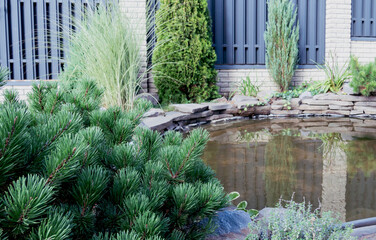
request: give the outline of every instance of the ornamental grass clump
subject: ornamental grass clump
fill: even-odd
[[[211,36],[211,23],[209,13],[207,0],[160,0],[160,7],[156,15],[156,35],[158,46],[153,53],[153,73],[155,82],[160,98],[163,103],[199,102],[212,99],[218,96],[218,90],[216,84],[216,71],[214,67],[216,56],[212,43]]]
[[[7,79],[10,72],[9,72],[8,68],[7,68],[0,66],[0,87],[4,86],[5,84],[6,79]]]
[[[204,226],[199,222],[205,218],[210,220],[217,210],[227,205],[228,199],[220,183],[214,176],[214,172],[200,160],[209,136],[207,132],[200,129],[193,131],[185,138],[178,132],[167,132],[163,138],[159,133],[139,126],[142,114],[151,107],[151,103],[141,99],[136,101],[133,110],[124,111],[119,107],[110,107],[106,110],[99,109],[102,93],[93,80],[78,80],[73,87],[68,85],[46,84],[34,85],[27,104],[17,100],[17,93],[5,91],[5,100],[0,106],[0,239],[116,239],[120,240],[202,239],[212,226],[208,225]]]
[[[132,109],[137,95],[141,89],[141,85],[147,71],[141,71],[142,65],[141,47],[142,41],[142,35],[130,20],[121,11],[115,0],[110,3],[96,6],[96,10],[88,10],[83,13],[84,17],[82,21],[73,21],[74,28],[78,31],[70,33],[70,50],[66,68],[61,78],[68,81],[73,85],[77,79],[84,78],[94,80],[98,86],[104,89],[103,102],[104,106],[119,106],[125,109]]]
[[[299,24],[297,20],[297,12],[292,1],[288,0],[268,0],[267,4],[268,8],[268,21],[264,37],[266,45],[266,65],[271,76],[282,92],[289,89],[296,67],[298,60]]]

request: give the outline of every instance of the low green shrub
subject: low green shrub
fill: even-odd
[[[354,92],[360,93],[365,96],[369,96],[372,92],[376,91],[376,60],[373,62],[363,65],[361,65],[356,57],[351,57],[350,65],[352,77],[352,81],[350,82],[350,86],[353,88]]]
[[[341,228],[342,223],[329,212],[323,212],[321,215],[318,209],[312,211],[312,208],[310,204],[302,203],[296,203],[292,200],[287,202],[287,205],[283,209],[281,201],[277,206],[276,211],[272,211],[270,215],[257,221],[253,221],[250,225],[251,234],[246,238],[249,240],[279,239],[294,240],[312,239],[319,240],[335,240],[339,239],[354,240],[357,238],[350,236],[352,230],[349,225],[346,229]]]
[[[5,92],[5,101],[0,106],[0,239],[137,239],[141,240],[184,239],[202,239],[212,227],[199,225],[200,220],[212,217],[217,210],[227,205],[228,199],[219,181],[214,176],[214,172],[200,159],[209,136],[207,132],[199,129],[193,131],[184,139],[181,133],[167,132],[163,138],[159,133],[139,126],[141,115],[152,106],[144,100],[136,100],[134,110],[124,111],[119,107],[111,107],[106,110],[99,109],[102,93],[93,81],[80,80],[73,87],[66,85],[61,86],[44,84],[34,85],[29,97],[28,104],[18,101],[15,92]]]
[[[210,20],[207,0],[160,0],[160,7],[156,15],[156,33],[158,45],[153,52],[153,75],[159,96],[163,103],[199,102],[212,99],[218,97],[218,89],[216,85],[216,71],[213,66],[216,60],[216,54],[212,46]]]
[[[288,0],[268,0],[267,4],[268,6],[268,21],[264,37],[266,45],[266,65],[272,78],[279,87],[281,91],[287,90],[291,83],[296,67],[298,60],[299,23],[297,21],[297,11],[292,1]]]

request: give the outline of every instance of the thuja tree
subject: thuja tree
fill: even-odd
[[[281,92],[287,90],[292,80],[296,68],[298,57],[299,24],[297,21],[297,11],[294,7],[294,3],[290,0],[268,0],[267,4],[268,8],[268,20],[266,30],[264,35],[266,46],[266,64],[270,74],[273,79],[280,88]]]
[[[0,105],[0,239],[150,239],[201,239],[213,227],[209,224],[202,224],[200,220],[205,218],[210,220],[217,210],[225,206],[229,200],[213,172],[200,158],[208,139],[208,132],[201,130],[192,131],[185,140],[180,133],[168,132],[163,138],[159,133],[139,126],[141,115],[150,107],[150,103],[140,100],[134,109],[126,112],[117,107],[105,110],[99,109],[102,93],[92,81],[81,80],[76,82],[74,87],[51,85],[34,85],[27,104],[18,100],[15,92],[5,92],[5,102]]]
[[[157,42],[153,54],[153,71],[155,83],[161,100],[164,102],[184,102],[189,101],[198,102],[217,97],[216,72],[214,68],[214,64],[216,60],[216,54],[212,46],[210,20],[208,9],[207,0],[161,0],[159,9],[156,16],[156,34]]]

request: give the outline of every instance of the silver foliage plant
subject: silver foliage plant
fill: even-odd
[[[281,91],[287,90],[292,80],[296,67],[298,59],[299,24],[297,20],[297,12],[292,1],[288,0],[268,0],[268,18],[267,27],[264,36],[266,44],[266,65],[272,78],[278,85]]]
[[[320,209],[312,210],[312,205],[304,203],[297,203],[292,200],[286,202],[284,205],[282,199],[274,212],[273,211],[267,216],[259,220],[252,221],[250,224],[250,233],[246,239],[249,240],[279,239],[294,240],[312,239],[319,240],[336,240],[340,239],[355,240],[354,236],[351,236],[352,230],[351,225],[343,228],[340,220],[330,212],[320,212]]]

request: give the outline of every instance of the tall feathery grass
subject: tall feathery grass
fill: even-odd
[[[142,71],[142,62],[141,47],[143,39],[142,32],[136,32],[140,30],[121,12],[117,3],[110,4],[103,4],[97,7],[96,11],[87,11],[83,21],[74,21],[76,33],[71,34],[70,39],[71,45],[66,69],[62,75],[62,79],[73,81],[81,78],[94,80],[104,91],[103,101],[104,106],[120,106],[126,109],[132,109],[135,99],[141,88],[141,84],[147,71]]]
[[[10,73],[8,69],[8,68],[0,66],[0,87],[4,86],[8,77],[9,73]]]

